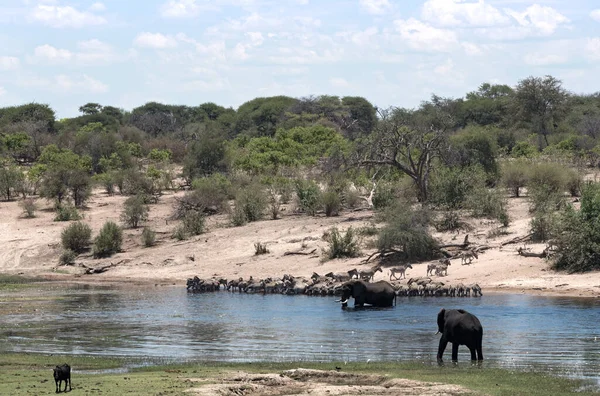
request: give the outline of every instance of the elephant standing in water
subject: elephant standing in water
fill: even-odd
[[[385,281],[380,281],[372,283],[361,280],[352,280],[343,284],[341,288],[342,297],[339,301],[342,303],[342,307],[346,307],[349,298],[353,297],[355,301],[354,304],[355,307],[362,307],[366,304],[377,307],[392,307],[394,304],[396,296],[395,291],[391,284]]]
[[[442,333],[437,356],[437,361],[441,364],[443,354],[448,342],[452,342],[452,361],[457,363],[459,345],[466,345],[469,349],[471,353],[471,361],[483,360],[482,349],[483,328],[480,322],[476,316],[462,309],[456,310],[450,310],[442,309],[437,316],[438,330],[437,334]]]

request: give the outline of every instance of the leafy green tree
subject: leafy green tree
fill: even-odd
[[[541,140],[539,146],[540,149],[548,145],[548,137],[556,129],[556,125],[563,119],[567,110],[566,106],[569,96],[568,92],[562,87],[562,82],[554,77],[548,75],[544,77],[529,77],[520,81],[517,85],[513,105],[518,120],[529,125],[533,132],[539,135]]]
[[[241,105],[237,111],[237,119],[234,132],[236,135],[242,133],[252,136],[273,136],[281,123],[285,114],[298,100],[287,96],[274,96],[276,97],[256,98]]]
[[[54,145],[48,145],[44,149],[38,161],[46,167],[40,188],[40,196],[49,199],[56,199],[59,204],[70,194],[76,206],[82,206],[89,196],[91,185],[90,170],[91,172],[91,159],[88,157],[82,157],[67,149],[60,149]]]
[[[478,165],[482,167],[487,174],[492,175],[496,175],[498,171],[498,167],[496,162],[497,152],[497,147],[496,142],[491,131],[478,127],[470,126],[454,135],[450,138],[451,146],[450,154],[446,158],[448,163],[454,165],[458,165],[462,167],[466,167]]]
[[[25,178],[23,172],[15,165],[11,163],[7,163],[3,164],[0,163],[0,196],[5,200],[11,200],[15,196],[21,191]]]
[[[125,201],[124,206],[123,212],[121,214],[121,220],[128,226],[132,228],[136,228],[142,223],[148,220],[148,216],[149,210],[147,205],[145,205],[144,198],[140,196],[132,196]]]
[[[478,90],[468,93],[462,105],[465,125],[474,124],[485,126],[489,125],[502,127],[508,125],[510,120],[510,109],[512,99],[513,101],[514,92],[512,88],[506,85],[500,85],[484,83],[480,85]]]
[[[80,253],[84,251],[88,248],[90,241],[92,232],[90,227],[86,224],[81,222],[76,222],[71,224],[62,231],[61,235],[61,239],[62,245],[65,250],[70,250],[75,252]]]
[[[226,170],[225,155],[225,137],[216,129],[208,129],[203,131],[202,135],[189,146],[188,152],[183,161],[183,175],[190,183],[194,178],[211,175],[213,173]]]
[[[96,103],[88,103],[84,105],[79,107],[79,111],[85,115],[89,115],[98,114],[102,111],[102,107],[100,104]]]

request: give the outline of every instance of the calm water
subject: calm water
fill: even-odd
[[[436,335],[436,316],[440,308],[464,308],[477,315],[484,326],[484,353],[486,365],[523,369],[542,369],[569,376],[600,378],[600,300],[513,295],[486,295],[481,298],[398,298],[398,306],[392,309],[342,310],[332,297],[314,297],[220,293],[188,295],[184,287],[138,289],[55,285],[42,287],[26,293],[28,299],[18,302],[0,303],[0,353],[7,351],[141,357],[153,361],[315,361],[418,360],[434,362],[439,339]],[[467,363],[470,357],[468,349],[461,347],[458,360]],[[32,308],[38,309],[15,312],[19,306]],[[445,359],[450,361],[451,346],[446,349]]]

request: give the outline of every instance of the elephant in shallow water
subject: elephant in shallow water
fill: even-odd
[[[483,328],[478,318],[474,315],[462,309],[454,310],[450,310],[442,309],[437,316],[438,332],[437,334],[442,333],[437,356],[437,360],[441,363],[443,354],[448,342],[452,342],[452,361],[457,363],[459,345],[466,345],[469,349],[471,353],[471,361],[483,360],[482,349]]]
[[[367,304],[377,307],[390,307],[394,305],[396,296],[395,291],[392,285],[385,281],[380,281],[372,283],[361,280],[352,280],[343,284],[341,288],[341,299],[337,301],[342,302],[342,307],[346,307],[349,298],[354,297],[354,307],[361,307]]]

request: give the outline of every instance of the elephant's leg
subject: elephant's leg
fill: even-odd
[[[446,347],[448,342],[444,335],[441,336],[443,337],[441,337],[438,350],[437,359],[438,362],[442,362],[442,358]]]
[[[453,342],[452,345],[452,362],[457,362],[458,360],[458,355],[459,343],[457,342]]]
[[[469,347],[469,348],[471,355],[471,360],[473,361],[477,360],[476,351],[476,349],[472,347]]]
[[[479,339],[477,343],[476,349],[477,351],[477,357],[479,361],[483,360],[482,347],[482,339]]]

